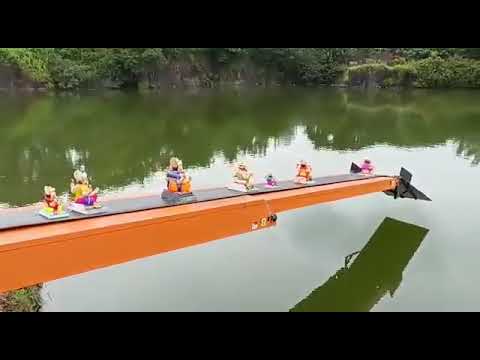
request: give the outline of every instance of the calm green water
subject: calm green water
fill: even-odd
[[[171,155],[178,155],[192,174],[195,187],[223,186],[230,180],[231,164],[238,159],[247,161],[260,178],[269,170],[282,179],[291,178],[297,160],[304,158],[311,162],[316,176],[347,172],[351,163],[367,156],[373,159],[380,173],[397,174],[402,165],[414,174],[413,183],[433,199],[432,203],[393,199],[380,194],[315,206],[280,214],[277,228],[225,239],[63,279],[46,284],[44,289],[45,311],[282,311],[297,310],[320,311],[339,310],[384,311],[480,310],[480,294],[477,258],[480,248],[477,226],[480,174],[480,92],[450,91],[372,92],[298,89],[292,90],[201,92],[192,94],[144,95],[113,93],[63,97],[50,95],[38,97],[0,95],[0,207],[19,206],[38,202],[45,184],[50,183],[61,193],[66,191],[73,168],[84,162],[96,184],[106,193],[154,192],[164,186],[163,171]]]

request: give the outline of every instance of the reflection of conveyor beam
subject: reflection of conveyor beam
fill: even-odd
[[[388,291],[392,297],[402,281],[402,275],[406,267],[428,232],[427,229],[395,220],[387,217],[379,227],[364,248],[360,251],[349,255],[345,261],[345,266],[338,271],[323,284],[295,306],[291,311],[370,311]],[[352,264],[348,267],[352,254],[358,254]]]
[[[0,231],[0,292],[31,285],[169,251],[260,229],[274,225],[273,215],[280,212],[326,202],[395,189],[398,178],[377,176],[353,181],[338,182],[325,185],[291,189],[277,192],[267,192],[250,195],[242,195],[229,198],[112,215],[62,223],[25,227]],[[22,210],[5,210],[0,216],[10,211],[22,212]]]

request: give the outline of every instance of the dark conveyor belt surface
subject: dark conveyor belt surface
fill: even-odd
[[[80,220],[89,218],[142,211],[186,204],[185,202],[178,204],[167,203],[162,199],[160,194],[156,194],[143,197],[135,198],[114,199],[106,201],[102,201],[100,196],[100,201],[107,211],[103,213],[84,215],[72,212],[68,218],[49,220],[38,214],[41,206],[23,211],[12,211],[6,210],[0,211],[0,230],[4,230],[29,226],[71,221]],[[256,185],[257,190],[251,191],[247,193],[230,190],[225,187],[219,188],[205,189],[194,191],[195,200],[187,203],[195,203],[223,199],[247,195],[252,195],[296,189],[300,188],[321,186],[326,185],[368,179],[381,176],[356,174],[346,174],[314,178],[315,183],[303,185],[296,184],[292,181],[279,181],[279,186],[274,188],[268,188],[261,184]]]

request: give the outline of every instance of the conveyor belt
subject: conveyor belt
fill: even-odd
[[[72,212],[68,218],[49,220],[38,214],[41,207],[34,209],[22,211],[13,211],[5,210],[0,212],[0,230],[4,230],[29,226],[40,225],[52,223],[72,221],[95,217],[108,216],[120,214],[180,205],[165,202],[159,194],[136,198],[117,199],[106,201],[100,201],[105,206],[107,211],[103,213],[84,215]],[[206,189],[194,191],[195,198],[189,203],[210,201],[248,195],[252,195],[283,191],[308,187],[314,187],[345,182],[357,181],[377,177],[373,175],[351,174],[343,174],[345,175],[328,176],[315,178],[313,184],[302,185],[296,184],[292,181],[280,181],[278,187],[274,188],[267,188],[262,184],[256,184],[256,190],[246,193],[230,190],[225,187],[219,188]]]

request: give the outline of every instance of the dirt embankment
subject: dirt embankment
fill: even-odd
[[[31,287],[26,288],[15,291],[0,294],[0,312],[37,312],[41,309],[42,301],[40,293],[42,286],[40,285],[36,285]]]
[[[44,90],[46,89],[45,85],[35,81],[16,67],[8,65],[4,65],[0,64],[0,90],[27,90],[31,91],[40,90]]]

